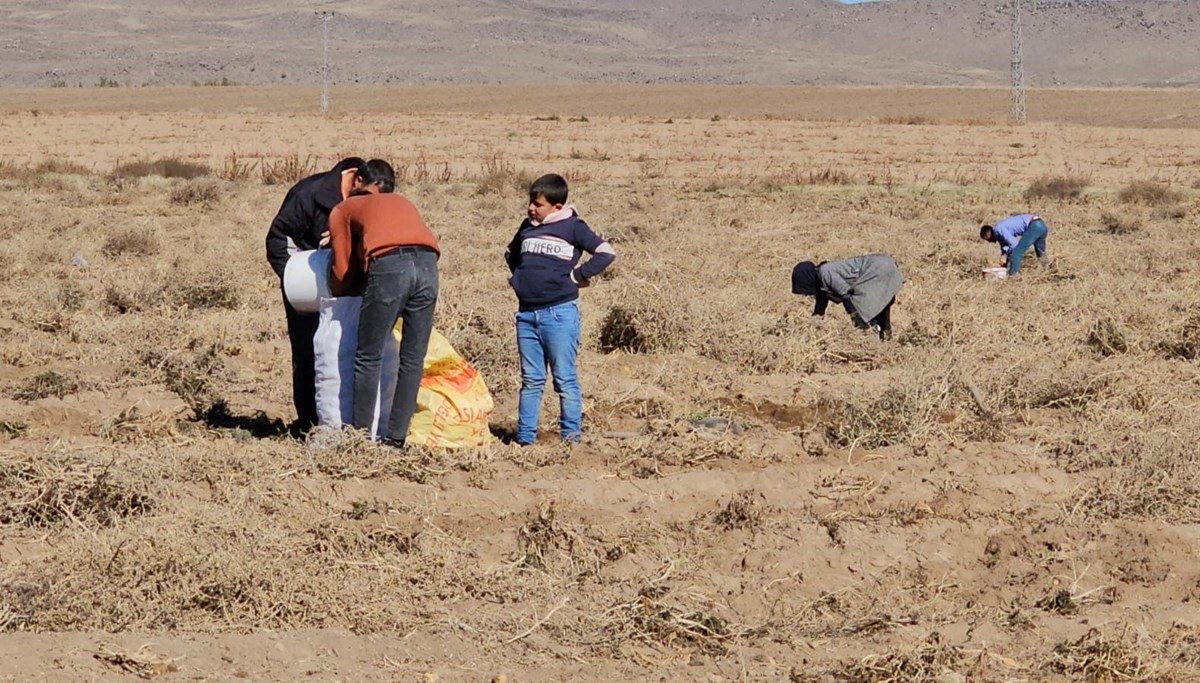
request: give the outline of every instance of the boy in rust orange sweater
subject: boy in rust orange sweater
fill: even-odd
[[[384,344],[398,320],[403,320],[397,382],[390,415],[381,419],[380,432],[383,443],[403,448],[415,407],[432,327],[439,286],[438,259],[441,251],[437,240],[411,202],[395,193],[395,172],[387,162],[375,158],[359,169],[361,187],[350,197],[335,207],[329,217],[330,242],[333,253],[331,288],[335,295],[346,295],[365,273],[354,373],[353,426],[369,431],[374,420]]]

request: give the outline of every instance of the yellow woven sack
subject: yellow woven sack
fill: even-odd
[[[494,407],[493,399],[482,377],[474,367],[457,353],[447,339],[435,329],[431,334],[429,345],[424,361],[424,371],[417,401],[417,409],[413,417],[407,438],[408,443],[433,448],[457,449],[486,446],[493,439],[489,429],[489,418]],[[400,322],[394,331],[397,340],[401,337]]]

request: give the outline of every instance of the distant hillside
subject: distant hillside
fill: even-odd
[[[437,2],[362,0],[305,3],[252,0],[118,0],[79,1],[5,0],[0,6],[0,86],[217,83],[260,84],[319,83],[322,28],[313,10],[332,10],[330,57],[333,83],[453,83],[644,82],[697,83],[1002,85],[1007,82],[1010,57],[1008,1],[909,0],[843,6],[831,0],[587,0],[552,2],[544,0],[441,0]],[[1200,86],[1200,2],[1157,0],[1040,0],[1026,4],[1025,55],[1029,82],[1034,85],[1107,86]]]

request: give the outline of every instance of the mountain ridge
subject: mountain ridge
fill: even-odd
[[[322,53],[320,10],[337,12],[330,25],[331,84],[510,83],[633,83],[998,86],[1009,81],[1010,2],[911,0],[845,5],[828,0],[744,0],[735,6],[714,0],[642,2],[630,0],[581,1],[555,4],[538,0],[388,2],[381,0],[306,3],[301,6],[259,1],[174,0],[66,1],[52,6],[29,0],[8,0],[0,10],[0,86],[169,85],[222,82],[252,85],[320,83]],[[1200,4],[1167,0],[1045,0],[1026,4],[1024,34],[1027,81],[1032,86],[1123,87],[1190,87],[1200,85]]]

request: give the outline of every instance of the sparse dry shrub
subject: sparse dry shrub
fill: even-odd
[[[1159,206],[1177,203],[1182,200],[1182,194],[1172,188],[1167,184],[1156,181],[1138,180],[1130,183],[1119,191],[1118,198],[1122,203],[1139,204],[1154,206]]]
[[[261,160],[259,166],[260,175],[263,185],[290,185],[317,172],[315,158],[308,156],[301,158],[297,152],[272,161]]]
[[[912,114],[906,115],[892,115],[881,117],[878,121],[883,124],[894,125],[927,125],[933,122],[927,117],[922,115]]]
[[[85,175],[90,175],[91,171],[85,166],[74,161],[58,159],[48,159],[40,162],[30,167],[31,171],[36,174]]]
[[[179,436],[176,428],[177,418],[175,413],[164,411],[154,411],[144,412],[136,406],[130,406],[114,417],[103,421],[96,429],[96,434],[114,443],[123,444],[132,444],[153,441],[167,442]]]
[[[197,273],[183,276],[180,280],[169,282],[164,289],[164,293],[168,300],[175,305],[195,310],[214,309],[232,310],[238,308],[241,302],[241,287],[231,276],[221,273]]]
[[[158,159],[142,159],[118,163],[110,175],[113,179],[136,178],[151,176],[158,176],[166,178],[176,178],[188,180],[211,175],[211,170],[207,165],[183,160],[178,158],[162,158]]]
[[[1029,408],[1067,408],[1075,410],[1082,410],[1097,402],[1112,396],[1113,385],[1111,379],[1103,376],[1099,377],[1087,374],[1075,374],[1062,376],[1046,381],[1034,381],[1028,386],[1024,404]]]
[[[483,163],[475,180],[477,192],[481,194],[492,194],[507,195],[527,192],[529,188],[535,179],[532,173],[522,170],[518,170],[513,162],[504,159],[498,155],[494,155]]]
[[[1172,679],[1159,677],[1159,667],[1136,648],[1130,646],[1127,633],[1112,639],[1094,627],[1077,640],[1060,642],[1054,648],[1046,667],[1057,673],[1078,676],[1087,681],[1129,681],[1146,682]]]
[[[1152,214],[1153,218],[1160,220],[1180,220],[1186,217],[1188,213],[1187,208],[1181,205],[1175,204],[1165,204],[1157,207]]]
[[[739,460],[754,457],[756,453],[748,452],[745,443],[728,432],[716,436],[700,434],[688,424],[683,425],[667,420],[652,421],[650,432],[642,438],[623,441],[619,446],[626,461],[631,466],[633,476],[644,478],[661,476],[666,468],[685,468],[698,467],[725,460]]]
[[[513,389],[519,379],[518,356],[509,337],[511,325],[511,315],[500,315],[498,311],[467,307],[451,295],[446,298],[444,303],[439,301],[438,328],[453,344],[456,351],[476,368],[485,379],[493,392]]]
[[[15,181],[23,185],[30,185],[36,183],[42,186],[50,175],[61,175],[84,176],[92,174],[90,169],[76,162],[58,159],[47,159],[34,164],[20,164],[14,161],[0,160],[0,179]]]
[[[1064,588],[1060,588],[1051,591],[1051,592],[1035,602],[1034,606],[1044,611],[1064,615],[1072,615],[1077,613],[1080,605],[1075,599],[1070,590]]]
[[[965,669],[968,661],[961,648],[941,642],[941,635],[935,632],[914,647],[893,650],[883,654],[867,656],[857,661],[843,663],[839,668],[831,672],[836,680],[848,683],[912,683],[941,680],[948,674],[956,674]]]
[[[1052,362],[1026,366],[1018,365],[1006,370],[1004,376],[988,392],[999,405],[1020,409],[1067,409],[1080,412],[1096,407],[1100,408],[1118,393],[1119,385],[1118,378],[1110,373],[1098,372],[1095,360],[1062,360],[1057,363]]]
[[[73,279],[67,279],[61,284],[58,291],[58,302],[61,310],[67,313],[74,313],[80,311],[86,306],[89,290]]]
[[[621,306],[614,306],[609,312],[602,324],[599,343],[601,351],[606,353],[619,350],[635,353],[644,353],[651,350],[651,344],[638,328],[637,320],[634,313]]]
[[[163,301],[163,283],[143,283],[129,286],[110,285],[105,289],[104,302],[110,309],[119,314],[124,314],[146,310]]]
[[[217,383],[224,366],[220,346],[214,344],[197,351],[194,343],[188,353],[165,353],[155,349],[142,353],[141,362],[149,378],[162,381],[168,389],[180,397],[193,412],[193,419],[203,421],[210,412],[226,404],[218,390]]]
[[[249,179],[260,164],[258,159],[248,162],[236,152],[230,152],[224,159],[221,167],[214,173],[220,179],[232,182],[239,182]],[[397,181],[401,180],[398,174]]]
[[[1103,317],[1095,322],[1087,335],[1086,342],[1090,347],[1102,356],[1110,356],[1127,353],[1130,347],[1124,331],[1118,323],[1110,317]]]
[[[1023,194],[1026,200],[1044,199],[1065,200],[1072,200],[1080,198],[1089,183],[1086,178],[1076,175],[1044,175],[1034,180]]]
[[[682,312],[646,303],[624,306],[619,305],[611,308],[601,325],[599,344],[601,352],[608,353],[619,350],[633,353],[650,353],[682,349],[687,327],[682,318]]]
[[[335,597],[339,591],[329,577],[330,561],[304,550],[300,529],[264,528],[261,522],[244,519],[230,520],[210,512],[205,516],[160,524],[148,523],[90,543],[70,558],[60,558],[52,566],[34,561],[0,579],[0,602],[16,602],[22,612],[24,629],[42,631],[89,629],[120,631],[133,628],[171,630],[182,626],[191,629],[247,630],[262,626],[277,628],[300,624],[319,626],[331,621],[350,628],[400,626],[400,621],[383,605],[362,609]],[[376,578],[363,585],[380,589],[383,582]],[[374,612],[376,619],[361,617]],[[345,581],[346,569],[339,571]]]
[[[32,401],[50,397],[61,398],[80,391],[85,387],[77,378],[56,371],[50,370],[38,374],[23,383],[12,392],[12,396],[15,400],[24,401]]]
[[[1165,330],[1165,336],[1154,346],[1163,358],[1190,361],[1194,361],[1200,357],[1200,311],[1194,311],[1182,316],[1178,316],[1174,323]]]
[[[603,176],[594,171],[580,167],[564,168],[561,173],[564,178],[572,187],[593,182],[599,178],[603,178]],[[529,174],[529,185],[535,179],[532,174]],[[524,189],[528,189],[528,184]]]
[[[1104,519],[1154,519],[1177,523],[1200,523],[1200,463],[1189,438],[1160,429],[1153,429],[1144,433],[1131,434],[1102,447],[1110,452],[1101,458],[1100,463],[1111,462],[1115,467],[1097,485],[1075,496],[1070,508],[1090,517]]]
[[[1103,231],[1113,235],[1126,235],[1134,233],[1142,229],[1142,223],[1137,217],[1125,217],[1106,211],[1101,214],[1100,221],[1100,225]]]
[[[104,662],[123,672],[148,680],[179,671],[174,659],[161,657],[150,652],[151,643],[141,646],[136,652],[131,653],[103,645],[101,650],[94,655],[96,659]]]
[[[419,523],[396,526],[386,521],[377,526],[341,521],[327,521],[315,525],[306,531],[312,539],[305,551],[326,556],[351,560],[366,557],[383,557],[399,555],[410,555],[419,553],[423,528]]]
[[[17,420],[5,419],[0,421],[0,436],[7,438],[15,438],[20,436],[27,431],[28,425],[24,422]]]
[[[128,254],[134,256],[150,256],[159,253],[161,245],[157,235],[151,231],[135,229],[128,229],[107,238],[101,248],[103,254],[110,257],[115,257]]]
[[[753,631],[719,615],[709,600],[703,596],[692,594],[675,594],[669,586],[661,583],[653,583],[642,588],[634,600],[607,609],[608,622],[603,629],[607,641],[618,651],[626,643],[648,643],[672,649],[689,648],[710,656],[724,656],[733,644]]]
[[[217,180],[210,178],[198,178],[175,186],[170,190],[169,197],[171,203],[186,206],[197,204],[212,204],[218,202],[221,196],[221,186]]]
[[[815,185],[848,185],[856,183],[853,175],[843,170],[830,167],[822,169],[809,171],[802,184]]]
[[[101,463],[84,456],[51,452],[35,456],[23,456],[16,454],[0,454],[0,524],[38,529],[51,529],[69,524],[88,522],[107,527],[122,518],[148,513],[154,508],[154,501],[138,478],[113,462]]]
[[[338,479],[353,478],[369,479],[398,477],[418,483],[426,483],[445,471],[429,452],[418,449],[400,450],[374,443],[361,430],[348,430],[335,435],[332,446],[313,450],[313,460],[318,471]],[[314,433],[309,440],[318,437]]]
[[[582,545],[582,539],[579,534],[558,519],[555,500],[551,499],[540,503],[529,519],[517,532],[518,548],[522,566],[543,571],[549,571],[552,564],[563,557],[573,571],[578,568],[577,563],[582,559],[577,552],[577,544]],[[591,563],[598,561],[594,555],[585,559]]]
[[[763,497],[761,493],[753,490],[739,492],[713,515],[713,522],[718,526],[729,531],[740,529],[753,529],[759,527],[763,521],[764,513],[761,501]]]
[[[639,178],[645,180],[649,180],[661,178],[665,175],[668,169],[668,162],[642,157],[644,158],[635,158],[634,161],[640,163],[639,170]]]
[[[871,450],[910,442],[934,426],[933,412],[940,407],[944,394],[938,393],[936,385],[925,384],[917,386],[891,386],[876,398],[866,403],[835,399],[823,399],[818,405],[817,410],[828,439],[838,446],[859,448]]]
[[[104,534],[83,536],[70,552],[27,558],[0,568],[0,615],[17,614],[4,628],[44,632],[71,630],[183,630],[207,632],[248,632],[261,629],[344,628],[359,634],[408,629],[429,619],[421,610],[467,594],[512,596],[513,601],[527,599],[514,578],[483,571],[464,543],[443,533],[414,535],[410,523],[391,521],[331,525],[327,516],[308,516],[304,507],[285,508],[290,514],[263,514],[281,501],[252,492],[234,494],[219,481],[209,479],[218,502],[200,504],[168,515],[144,518],[136,524],[120,524]]]
[[[440,167],[431,166],[429,160],[422,151],[411,164],[405,162],[395,167],[398,184],[403,177],[406,182],[410,181],[414,184],[423,184],[434,183],[445,185],[452,183],[455,179],[454,171],[448,162],[442,162]]]

